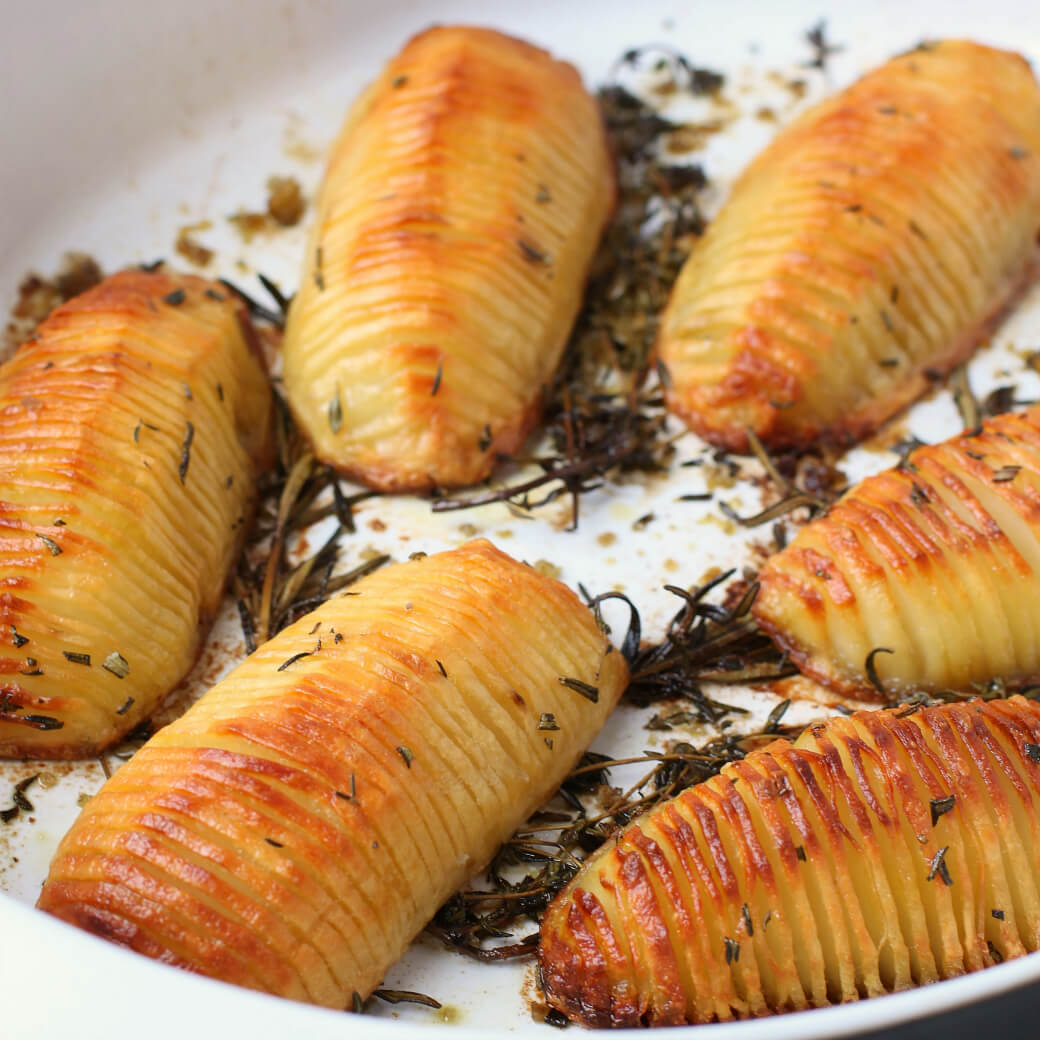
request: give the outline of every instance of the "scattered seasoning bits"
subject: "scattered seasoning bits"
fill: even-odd
[[[1000,909],[991,909],[991,915],[994,919],[1003,921],[1005,918],[1005,912]]]
[[[91,666],[91,658],[90,654],[70,651],[63,651],[64,656],[69,662],[86,666]]]
[[[553,731],[558,731],[560,728],[556,721],[553,713],[541,713],[538,726],[538,730]]]
[[[879,363],[881,367],[890,368],[898,367],[900,363],[899,358],[883,358]]]
[[[540,204],[544,204],[551,201],[551,194],[548,187],[544,184],[539,184],[537,188],[537,192],[535,197],[535,201]]]
[[[1024,746],[1024,751],[1027,758],[1033,763],[1040,764],[1040,744],[1029,743],[1027,742]]]
[[[12,623],[11,627],[12,641],[15,647],[20,648],[29,642],[28,638],[18,632],[15,626]]]
[[[547,254],[537,247],[524,239],[518,238],[516,241],[525,259],[536,264],[546,264],[549,262]]]
[[[994,962],[998,964],[1002,963],[1004,959],[1003,955],[999,951],[990,940],[987,940],[987,946],[990,954]]]
[[[724,937],[725,960],[727,965],[733,964],[739,961],[740,953],[740,943],[729,937]]]
[[[478,442],[478,447],[481,452],[486,452],[490,446],[492,441],[492,434],[489,424],[485,424],[480,440]]]
[[[408,75],[397,75],[392,81],[392,87],[395,89],[399,89],[408,83]]]
[[[580,680],[569,677],[559,676],[558,682],[594,703],[598,703],[599,696],[599,692],[598,688]]]
[[[935,827],[940,817],[954,808],[956,801],[956,796],[951,794],[945,797],[931,800],[930,805],[932,826]]]
[[[441,361],[438,361],[437,369],[431,390],[431,396],[436,396],[440,388],[443,370]]]
[[[360,1014],[364,1012],[364,1002],[358,992],[355,990],[352,994],[351,1003],[351,1008],[353,1013]]]
[[[20,715],[21,720],[27,723],[38,729],[47,731],[63,728],[64,722],[53,717],[33,714]],[[25,674],[42,674],[42,671],[35,673],[22,673]]]
[[[29,676],[42,675],[43,671],[39,667],[37,659],[33,657],[27,657],[25,663],[26,669],[21,670],[20,674]]]
[[[796,856],[799,861],[805,862],[807,858],[804,846],[800,845],[795,848]]]
[[[39,779],[39,774],[35,774],[18,782],[12,792],[12,807],[0,811],[0,821],[6,824],[14,819],[22,812],[33,812],[35,807],[31,801],[26,797],[25,792],[31,785]]]
[[[411,750],[405,745],[399,745],[395,749],[410,770],[414,756]]]
[[[190,387],[186,382],[182,382],[182,386],[185,396],[187,400],[194,400],[192,391]]]
[[[741,908],[741,915],[744,923],[746,934],[749,938],[754,936],[754,930],[749,908],[745,902]]]
[[[865,660],[865,672],[869,682],[879,692],[884,693],[885,690],[876,670],[874,659],[878,653],[894,654],[895,651],[890,648],[882,647],[877,647],[870,651]]]
[[[46,546],[52,556],[56,556],[62,554],[62,549],[59,544],[47,535],[39,534],[37,536]]]
[[[883,307],[880,312],[882,320],[888,332],[894,332],[894,327],[891,319],[886,310]]]
[[[118,652],[114,651],[105,658],[102,667],[119,678],[123,680],[130,672],[128,661]]]
[[[193,424],[187,420],[185,434],[181,447],[181,455],[178,470],[179,477],[182,485],[185,483],[190,464],[191,454],[191,449],[194,437],[195,429]]]
[[[222,384],[223,383],[217,382],[216,387],[216,391],[219,401],[224,402],[224,392]]]
[[[327,413],[329,426],[333,434],[338,434],[342,426],[342,409],[338,392],[330,401],[327,409]]]
[[[226,301],[227,297],[223,294],[212,288],[208,288],[204,291],[204,295],[208,298],[220,302]]]
[[[132,696],[128,696],[126,700],[120,708],[118,708],[116,713],[121,716],[127,713],[134,702],[134,698]]]
[[[297,661],[312,655],[312,651],[303,651],[292,656],[285,661],[277,668],[277,672],[280,672],[288,668]]]
[[[264,837],[265,842],[274,847],[278,848],[282,848],[284,847],[283,843],[277,841],[269,837]]]
[[[1020,146],[1015,146],[1010,149],[1008,153],[1011,158],[1016,160],[1020,160],[1028,157],[1029,153],[1026,149]]]
[[[1013,480],[1021,469],[1020,465],[1005,465],[993,473],[993,481],[998,483],[1009,482]]]
[[[945,846],[939,850],[931,860],[929,873],[926,878],[927,881],[932,881],[938,875],[946,886],[952,886],[953,882],[945,862],[945,857],[948,850],[949,846]]]
[[[769,924],[773,916],[773,910],[768,910],[763,920],[763,930]]]
[[[163,297],[164,302],[172,306],[178,306],[184,302],[186,298],[186,292],[182,289],[176,289]]]
[[[318,246],[315,250],[313,276],[315,285],[319,291],[325,290],[325,283],[323,271],[323,254],[322,247]]]
[[[159,432],[159,427],[143,420],[139,420],[133,431],[133,439],[135,443],[139,443],[141,428],[145,428],[155,432]]]

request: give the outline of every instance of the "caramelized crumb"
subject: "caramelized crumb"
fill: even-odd
[[[85,291],[102,280],[103,274],[101,267],[92,257],[82,252],[71,251],[65,254],[55,275],[49,279],[30,271],[19,284],[17,297],[4,333],[3,353],[7,355],[29,336],[54,308]]]
[[[210,221],[205,221],[194,224],[187,225],[179,229],[175,244],[175,251],[190,262],[201,267],[207,266],[213,258],[214,252],[197,241],[193,236],[194,232],[208,229],[212,226]]]
[[[267,212],[279,225],[289,227],[298,224],[304,213],[306,206],[299,184],[295,178],[272,176],[267,183],[268,195]]]

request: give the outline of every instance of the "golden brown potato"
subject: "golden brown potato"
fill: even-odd
[[[758,623],[806,674],[845,694],[870,699],[914,689],[966,691],[997,676],[1015,684],[1040,680],[1040,407],[1003,415],[948,441],[917,449],[898,467],[862,481],[822,517],[803,528],[788,547],[768,561],[760,573],[761,586],[753,610]]]
[[[627,681],[627,668],[573,592],[478,540],[453,551],[379,571],[265,643],[179,720],[159,733],[89,803],[56,854],[38,905],[55,915],[143,953],[194,971],[290,998],[344,1008],[355,992],[366,997],[448,896],[491,858],[501,842],[557,787],[607,717]]]
[[[1006,701],[975,701],[917,710],[864,712],[811,727],[796,743],[780,740],[640,817],[594,856],[548,910],[542,926],[542,975],[551,1005],[592,1026],[700,1023],[845,1002],[958,975],[1037,949],[1040,941],[1040,706],[1019,696]]]
[[[821,437],[842,444],[861,438],[921,394],[933,379],[967,357],[1036,270],[1040,207],[1040,89],[1023,57],[959,40],[924,46],[886,64],[792,123],[750,166],[683,268],[663,320],[657,350],[671,377],[668,402],[695,432],[732,451],[748,451],[747,427],[772,448],[806,447]]]
[[[333,150],[318,202],[301,286],[291,308],[284,345],[285,383],[292,410],[322,460],[378,489],[407,490],[472,483],[489,475],[497,454],[516,451],[532,427],[579,308],[588,267],[614,202],[614,180],[600,113],[572,67],[519,40],[479,28],[434,28],[414,38],[357,101]]]
[[[137,270],[117,274],[55,311],[0,371],[0,672],[0,755],[57,758],[88,756],[110,744],[149,715],[192,666],[218,605],[255,503],[254,474],[269,445],[270,392],[264,372],[247,343],[247,318],[220,287],[198,278]]]

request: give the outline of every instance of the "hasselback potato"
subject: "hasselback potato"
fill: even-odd
[[[945,442],[916,449],[898,467],[861,481],[822,517],[805,526],[783,551],[769,559],[759,574],[761,585],[753,609],[756,620],[804,673],[843,693],[870,700],[913,689],[970,691],[973,685],[998,677],[1017,684],[1040,679],[1040,407],[1002,415]]]
[[[932,381],[967,356],[1036,271],[1040,207],[1040,89],[1023,57],[960,40],[922,46],[894,59],[796,120],[751,164],[681,271],[662,322],[657,351],[670,377],[668,403],[697,433],[730,450],[748,451],[747,427],[773,449],[806,447],[821,438],[844,444],[864,436],[922,393]]]
[[[542,926],[542,975],[550,1004],[592,1026],[708,1022],[839,1003],[958,975],[1037,949],[1040,939],[1040,707],[1018,696],[1005,701],[975,701],[922,709],[864,712],[811,727],[795,743],[779,740],[640,817],[594,856],[548,910]]]
[[[0,667],[0,755],[70,758],[94,754],[140,722],[191,668],[221,596],[255,503],[254,472],[269,448],[270,389],[247,340],[249,321],[221,286],[194,277],[136,270],[119,273],[56,310],[0,370]]]
[[[434,28],[412,39],[356,103],[334,148],[317,203],[301,286],[290,311],[284,348],[284,382],[294,415],[323,461],[380,489],[407,490],[472,483],[488,475],[498,454],[517,450],[539,416],[543,398],[579,307],[587,270],[614,201],[614,179],[600,112],[574,69],[528,44],[488,29]]]
[[[573,592],[478,540],[459,549],[378,571],[276,635],[206,694],[184,717],[161,731],[93,797],[58,849],[38,903],[43,909],[126,946],[193,971],[286,997],[342,1008],[370,992],[447,897],[490,859],[500,843],[557,787],[607,717],[627,680],[627,668]]]

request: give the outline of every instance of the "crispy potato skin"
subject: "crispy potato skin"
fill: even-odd
[[[119,273],[55,311],[0,372],[0,756],[66,758],[93,755],[141,722],[191,668],[216,610],[255,503],[254,473],[269,451],[271,397],[265,374],[247,342],[248,320],[221,288],[199,278],[138,270]]]
[[[821,438],[844,446],[865,436],[925,391],[932,380],[966,358],[1036,272],[1040,206],[1040,89],[1022,57],[964,41],[947,41],[896,58],[797,119],[751,164],[681,272],[664,315],[657,350],[671,377],[668,403],[696,433],[731,451],[748,451],[747,427],[772,449],[804,448]]]
[[[378,489],[409,490],[474,483],[488,475],[497,455],[518,449],[540,414],[543,396],[580,305],[586,274],[615,198],[614,175],[599,111],[574,68],[521,41],[487,29],[434,28],[413,39],[357,101],[333,150],[317,206],[300,289],[291,308],[284,345],[285,383],[292,410],[322,460]]]
[[[761,584],[753,610],[757,622],[805,673],[844,695],[876,700],[884,696],[867,675],[868,654],[885,696],[915,689],[968,691],[998,675],[1015,686],[1040,680],[1040,453],[1040,407],[989,419],[977,430],[912,452],[905,464],[860,482],[825,515],[803,528],[789,546],[768,560],[759,575]]]
[[[1040,768],[1025,748],[1040,741],[1040,706],[1019,696],[1005,701],[958,703],[916,711],[862,712],[812,727],[794,744],[780,740],[640,817],[596,854],[550,907],[542,924],[541,968],[549,1003],[587,1026],[701,1023],[841,1003],[963,974],[1037,949],[1040,944]]]
[[[179,720],[159,733],[91,800],[59,848],[38,904],[45,910],[104,937],[190,970],[287,997],[343,1009],[355,991],[365,997],[452,892],[490,859],[502,841],[557,787],[609,714],[627,681],[627,668],[573,592],[479,540],[456,550],[386,569],[354,586],[357,593],[333,599],[262,646]],[[597,704],[559,683],[560,675],[597,686]],[[554,713],[559,730],[539,730],[543,712]]]

